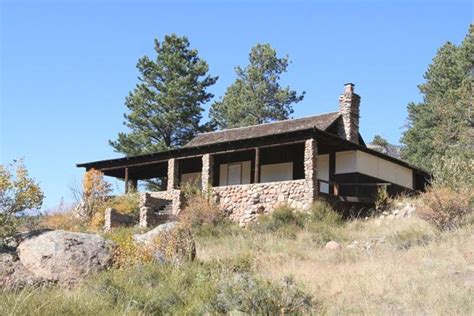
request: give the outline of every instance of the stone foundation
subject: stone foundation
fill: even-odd
[[[288,181],[263,183],[240,185],[234,185],[218,187],[213,188],[216,199],[220,207],[228,213],[230,219],[238,223],[243,226],[256,219],[258,214],[268,213],[277,207],[287,204],[292,207],[302,210],[308,209],[311,205],[313,201],[311,188],[305,179]]]

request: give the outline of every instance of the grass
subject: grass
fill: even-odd
[[[297,284],[301,284],[307,293],[320,301],[324,312],[330,314],[459,314],[465,315],[474,313],[474,284],[471,279],[474,274],[474,233],[473,226],[466,226],[455,231],[441,233],[419,218],[380,222],[374,219],[366,221],[355,220],[340,226],[335,226],[318,231],[312,227],[300,230],[290,239],[275,234],[261,233],[250,230],[244,231],[239,235],[224,236],[219,238],[198,238],[198,257],[205,262],[223,258],[229,260],[238,256],[246,255],[251,258],[250,265],[268,280],[276,281],[284,277],[291,276]],[[326,251],[321,241],[326,239],[327,230],[334,232],[335,240],[342,244],[342,251]],[[354,240],[358,241],[359,247],[347,248]]]
[[[47,315],[56,314],[79,315],[101,315],[200,314],[220,314],[241,311],[252,314],[368,314],[372,315],[401,314],[468,315],[474,313],[474,227],[472,223],[449,231],[440,231],[426,222],[415,217],[407,220],[353,220],[345,223],[323,205],[317,205],[309,214],[293,213],[291,209],[281,209],[273,216],[262,216],[260,223],[243,230],[234,224],[206,225],[195,229],[198,260],[175,266],[139,262],[105,272],[93,277],[77,288],[34,288],[0,293],[0,315]],[[106,236],[117,241],[123,241],[136,230],[128,228],[116,231]],[[341,243],[342,250],[332,252],[323,248],[328,239]]]

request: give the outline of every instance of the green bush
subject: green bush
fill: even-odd
[[[315,201],[312,206],[310,212],[309,221],[314,222],[323,223],[329,225],[342,225],[343,221],[342,215],[333,209],[327,202],[321,201]]]
[[[313,305],[312,298],[307,295],[294,285],[291,279],[285,280],[283,285],[277,286],[256,276],[255,274],[249,273],[239,273],[221,280],[218,285],[218,291],[216,299],[213,303],[213,308],[219,313],[228,313],[234,311],[238,311],[250,314],[274,315],[287,313],[289,314],[309,312]]]
[[[257,222],[250,226],[255,230],[261,232],[275,232],[279,230],[287,230],[294,231],[300,229],[304,227],[307,215],[301,212],[299,212],[288,206],[282,206],[274,210],[269,214],[263,215],[258,218],[258,222]]]

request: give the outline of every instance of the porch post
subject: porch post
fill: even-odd
[[[335,164],[336,160],[335,157],[335,153],[334,151],[330,151],[329,156],[329,195],[335,195],[335,190],[336,190],[334,182],[335,168]]]
[[[304,163],[304,167],[306,184],[309,190],[308,195],[308,202],[312,203],[319,194],[319,190],[317,176],[317,159],[318,153],[317,146],[317,142],[314,138],[310,138],[305,141]]]
[[[128,167],[125,167],[124,173],[125,185],[125,194],[127,194],[129,190],[129,172]]]
[[[172,190],[176,188],[177,187],[178,179],[178,170],[177,165],[178,163],[175,158],[172,158],[168,160],[168,173],[167,190]]]
[[[261,148],[257,147],[255,149],[255,158],[254,175],[254,183],[259,183],[260,181],[260,149]]]
[[[203,192],[207,190],[210,186],[211,188],[213,184],[213,156],[210,154],[205,154],[202,156],[202,160],[201,187]]]

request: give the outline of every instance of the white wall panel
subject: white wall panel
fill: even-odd
[[[323,155],[318,155],[317,160],[317,173],[318,179],[322,180],[329,181],[329,156],[330,155],[327,154]],[[328,183],[320,183],[320,192],[327,193],[329,193],[329,187]]]
[[[227,164],[221,164],[219,167],[219,186],[223,186],[233,184],[250,184],[251,174],[251,161],[243,161],[243,162]],[[241,180],[237,181],[238,180],[232,178],[230,182],[228,178],[229,171],[228,166],[230,165],[234,165],[235,167],[235,164],[240,164],[241,166]],[[236,167],[233,169],[236,170]],[[237,182],[239,183],[234,183]]]
[[[287,163],[269,164],[260,166],[260,182],[266,182],[285,181],[293,179],[293,165],[292,161]]]
[[[413,187],[413,171],[410,169],[384,159],[359,151],[345,151],[336,153],[336,174],[357,172],[405,187],[412,189]]]
[[[357,172],[357,156],[356,151],[345,151],[341,152],[336,152],[336,168],[335,172],[336,174]]]

